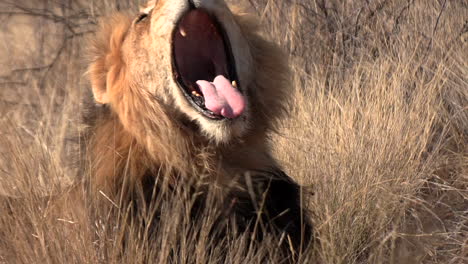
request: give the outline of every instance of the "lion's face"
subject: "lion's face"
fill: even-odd
[[[148,109],[159,108],[174,122],[182,122],[186,120],[197,124],[196,128],[206,137],[217,142],[226,142],[233,138],[242,136],[248,128],[250,119],[248,89],[252,80],[252,58],[248,44],[232,14],[224,2],[219,0],[161,0],[149,2],[139,15],[123,27],[121,34],[113,34],[110,38],[110,48],[119,50],[107,55],[103,62],[107,70],[100,83],[92,78],[94,94],[97,102],[110,104],[119,115],[131,115],[132,109],[143,105],[149,105]],[[130,119],[139,119],[134,114]],[[95,70],[92,64],[91,73]]]

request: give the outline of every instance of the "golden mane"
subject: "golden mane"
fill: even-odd
[[[224,27],[235,31],[238,25],[240,40],[233,39],[237,33],[232,33],[229,40],[233,43],[247,43],[249,50],[243,52],[241,47],[232,47],[234,53],[244,57],[235,60],[248,62],[252,72],[239,72],[244,95],[248,100],[248,113],[233,121],[214,122],[201,117],[178,95],[180,88],[174,85],[173,70],[170,64],[170,43],[166,37],[171,35],[150,31],[161,26],[160,16],[156,18],[158,12],[169,6],[160,1],[155,9],[144,9],[154,15],[150,24],[139,25],[128,16],[118,13],[104,19],[95,39],[91,43],[91,60],[89,71],[95,101],[99,104],[91,104],[86,118],[89,128],[84,138],[86,153],[91,176],[89,180],[92,192],[102,192],[112,199],[123,193],[132,197],[136,187],[146,193],[159,188],[163,185],[173,187],[198,182],[219,187],[221,191],[217,194],[220,201],[242,199],[249,209],[242,208],[232,215],[255,221],[257,214],[252,214],[256,206],[247,189],[253,183],[261,198],[265,194],[268,203],[264,209],[268,218],[278,215],[277,226],[293,238],[295,247],[303,241],[301,213],[299,197],[299,188],[287,175],[282,172],[270,153],[268,134],[274,130],[288,108],[288,76],[287,59],[276,44],[269,42],[257,32],[257,22],[247,14],[232,15],[232,20],[217,17],[224,23],[235,23]],[[286,227],[290,221],[294,223],[289,231]],[[220,6],[222,17],[226,11]],[[306,224],[306,233],[311,232]],[[280,217],[285,211],[291,211]],[[150,56],[156,50],[160,51]]]
[[[92,119],[90,149],[95,155],[96,181],[98,185],[107,185],[105,181],[112,181],[125,166],[132,179],[138,179],[146,169],[165,169],[188,175],[203,171],[213,171],[216,156],[222,153],[229,156],[229,152],[236,150],[242,152],[255,146],[261,147],[260,152],[268,151],[267,133],[275,129],[276,123],[285,115],[289,97],[286,86],[288,75],[285,56],[277,46],[263,39],[255,30],[257,25],[249,14],[242,14],[236,18],[252,49],[254,67],[256,76],[249,90],[252,101],[252,111],[256,113],[249,122],[254,124],[245,136],[234,140],[228,144],[214,144],[193,130],[197,128],[187,120],[176,120],[170,110],[159,104],[145,104],[148,94],[130,83],[124,78],[131,73],[126,72],[125,65],[121,57],[122,42],[131,24],[131,19],[122,13],[118,13],[102,20],[100,29],[92,41],[90,50],[92,61],[89,70],[93,87],[113,87],[111,96],[119,99],[105,107],[105,114],[88,119]],[[94,116],[99,111],[93,109],[86,111]],[[93,90],[96,101],[100,91]],[[171,74],[169,69],[165,76],[160,78],[168,78]],[[115,160],[115,164],[108,164],[109,160]],[[93,106],[93,108],[103,108],[103,106]],[[206,161],[208,156],[213,161]],[[198,162],[197,157],[204,159]],[[256,167],[252,163],[249,167]],[[203,166],[192,166],[198,164]]]

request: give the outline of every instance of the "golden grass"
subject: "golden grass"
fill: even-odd
[[[262,18],[267,32],[290,52],[293,74],[291,116],[272,139],[275,152],[290,176],[310,187],[312,195],[306,194],[315,228],[316,244],[297,262],[306,263],[463,263],[467,261],[468,207],[468,51],[468,5],[462,1],[383,0],[379,1],[342,1],[300,0],[278,1],[257,0],[251,1],[252,7]],[[162,218],[156,241],[148,245],[145,230],[128,228],[129,243],[122,245],[117,242],[128,221],[111,215],[82,230],[70,218],[48,217],[48,199],[43,195],[62,192],[75,177],[76,167],[71,161],[79,150],[73,136],[79,129],[80,101],[90,85],[83,75],[84,63],[82,59],[84,36],[93,30],[97,17],[115,8],[135,8],[135,4],[102,2],[57,4],[0,1],[0,13],[3,24],[0,38],[12,38],[8,53],[0,51],[7,67],[0,70],[0,192],[22,198],[12,204],[0,203],[0,263],[141,263],[148,260],[155,263],[217,263],[223,255],[232,263],[280,262],[273,245],[266,240],[262,245],[251,245],[247,236],[228,236],[224,242],[214,245],[207,233],[211,219],[200,226],[190,226],[183,203],[176,201],[160,201],[162,206],[173,207]],[[33,27],[43,25],[30,45],[37,45],[58,34],[64,41],[54,48],[46,45],[37,53],[25,54],[21,34],[11,32],[16,27]],[[12,23],[19,17],[27,22],[18,25]],[[126,247],[124,256],[119,254],[121,245]],[[17,52],[24,57],[7,57]]]

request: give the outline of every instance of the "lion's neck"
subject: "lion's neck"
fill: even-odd
[[[197,138],[197,133],[189,132],[182,127],[177,131],[172,131],[172,141],[162,140],[148,132],[145,137],[137,139],[128,132],[120,122],[116,115],[111,118],[106,118],[96,122],[92,130],[89,151],[92,171],[91,184],[94,188],[111,194],[118,192],[115,186],[121,186],[125,183],[130,186],[136,184],[149,175],[157,177],[162,177],[166,180],[175,182],[178,177],[207,177],[225,182],[233,178],[233,174],[249,170],[261,170],[277,166],[267,151],[266,142],[256,137],[247,137],[244,141],[229,145],[215,145]]]
[[[205,143],[183,135],[183,131],[172,131],[174,139],[177,143],[161,140],[156,137],[150,138],[149,132],[145,138],[137,139],[128,132],[119,121],[117,117],[96,122],[91,132],[91,137],[88,152],[92,172],[91,183],[95,188],[111,193],[115,191],[113,186],[121,186],[124,180],[131,185],[141,180],[149,174],[166,175],[163,177],[169,178],[175,175],[191,175],[212,174],[219,160],[219,151]]]

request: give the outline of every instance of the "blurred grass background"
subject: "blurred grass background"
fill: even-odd
[[[239,0],[229,4],[242,4],[259,16],[266,36],[281,45],[289,54],[293,73],[291,115],[272,138],[275,152],[288,174],[313,190],[309,203],[317,239],[314,249],[308,251],[301,262],[314,263],[466,263],[468,257],[468,3],[462,0],[358,0],[350,1],[328,0]],[[0,0],[0,194],[25,198],[24,203],[11,210],[0,206],[0,263],[73,263],[120,262],[108,244],[116,234],[99,235],[100,230],[113,230],[111,223],[100,223],[88,230],[78,230],[73,223],[44,218],[47,202],[40,196],[60,192],[78,177],[74,160],[79,149],[74,135],[78,134],[82,98],[88,93],[89,83],[85,75],[86,65],[84,58],[87,38],[92,37],[99,17],[119,9],[136,13],[139,1]],[[242,243],[228,243],[216,251],[203,254],[203,248],[211,242],[199,239],[176,258],[161,253],[168,247],[193,241],[185,231],[161,239],[157,245],[132,248],[125,257],[128,262],[141,263],[146,258],[158,263],[215,263],[217,254],[231,256],[231,263],[260,263],[262,258],[245,249]],[[263,253],[272,255],[276,246],[265,241]],[[174,219],[176,212],[171,212],[166,219]]]

